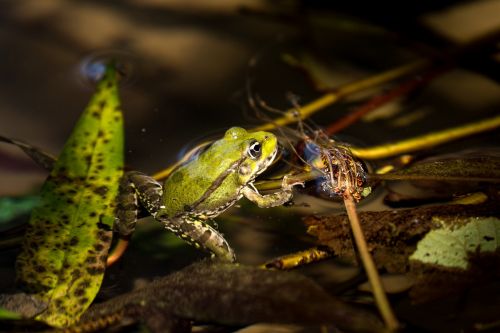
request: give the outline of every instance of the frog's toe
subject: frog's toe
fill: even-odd
[[[229,263],[236,263],[236,256],[233,254],[235,253],[227,253],[227,254],[223,256],[217,255],[214,253],[211,254],[211,259],[216,262]]]
[[[233,250],[229,245],[229,244],[225,241],[220,244],[217,244],[216,248],[209,249],[215,257],[219,260],[226,262],[232,263],[236,262],[236,256]]]

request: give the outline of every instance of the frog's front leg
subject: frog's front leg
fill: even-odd
[[[293,191],[292,189],[294,185],[303,185],[303,182],[296,182],[289,184],[287,175],[283,179],[281,190],[276,192],[264,195],[260,194],[251,182],[243,188],[241,193],[248,199],[256,204],[261,208],[268,208],[273,207],[280,206],[291,200],[293,195]]]
[[[195,246],[209,251],[224,261],[235,262],[235,257],[234,252],[221,234],[210,226],[194,216],[186,216],[170,218],[162,214],[162,197],[163,193],[162,186],[155,180],[151,177],[139,172],[134,171],[125,174],[120,185],[120,191],[115,230],[119,232],[122,236],[128,236],[134,231],[137,218],[137,214],[139,209],[138,202],[158,221],[164,224],[165,228],[171,231],[182,239]]]

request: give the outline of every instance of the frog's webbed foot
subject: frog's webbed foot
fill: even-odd
[[[122,236],[129,236],[135,229],[139,208],[139,201],[150,214],[154,215],[159,209],[161,203],[162,185],[151,177],[136,171],[125,173],[120,183],[118,201],[116,213],[116,221],[113,228]]]
[[[193,217],[171,218],[163,218],[158,214],[155,218],[166,226],[164,227],[171,231],[182,239],[198,248],[204,249],[212,253],[216,257],[227,262],[235,262],[236,260],[235,254],[233,250],[225,239],[222,234],[206,223]]]

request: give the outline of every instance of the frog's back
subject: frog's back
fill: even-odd
[[[224,141],[218,141],[200,156],[175,170],[167,179],[164,184],[163,203],[165,207],[162,212],[171,218],[182,214],[189,213],[205,215],[212,217],[217,215],[231,205],[239,197],[240,187],[237,170],[242,157],[241,150],[236,143],[232,145]]]

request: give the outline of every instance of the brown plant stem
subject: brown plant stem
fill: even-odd
[[[417,76],[406,81],[383,94],[375,96],[355,110],[334,122],[325,129],[325,133],[330,136],[348,127],[356,122],[365,115],[385,104],[401,96],[405,95],[419,87],[427,83],[436,77],[446,72],[450,68],[438,68],[427,72],[421,76]]]
[[[351,94],[365,90],[416,72],[428,66],[430,61],[426,59],[422,59],[393,69],[376,75],[353,82],[342,86],[329,93],[325,94],[319,98],[299,108],[293,108],[285,112],[284,116],[274,119],[273,121],[251,129],[251,131],[261,131],[270,130],[303,120],[322,109],[336,102],[340,99]]]
[[[348,192],[344,196],[344,202],[349,219],[355,242],[362,262],[372,288],[376,304],[388,330],[392,332],[397,330],[400,326],[392,310],[384,290],[376,267],[369,251],[367,245],[356,210],[355,202],[352,196]]]

